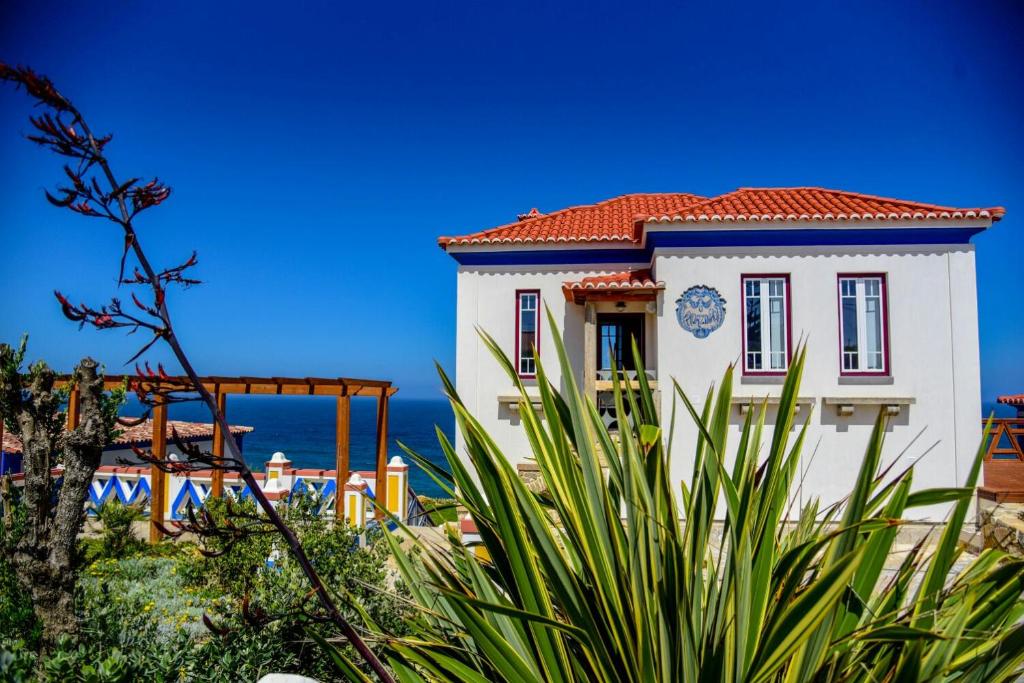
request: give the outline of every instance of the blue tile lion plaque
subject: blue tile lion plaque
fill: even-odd
[[[726,301],[715,288],[702,285],[689,287],[676,301],[676,313],[678,321],[682,328],[691,333],[698,339],[704,339],[721,326],[724,320],[726,311],[725,307]]]

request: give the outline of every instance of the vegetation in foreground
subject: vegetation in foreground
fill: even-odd
[[[0,553],[0,681],[224,681],[255,680],[269,672],[301,673],[326,681],[342,678],[313,637],[334,635],[333,627],[312,620],[303,610],[309,598],[304,576],[275,534],[240,535],[236,543],[209,544],[204,550],[223,553],[207,558],[194,543],[166,542],[153,546],[134,540],[130,528],[140,513],[118,503],[106,504],[98,513],[105,526],[102,533],[81,543],[82,574],[76,590],[76,610],[80,625],[76,637],[63,639],[41,662],[35,652],[41,629],[33,619],[31,603],[17,590],[10,566]],[[397,632],[403,632],[403,589],[388,578],[386,544],[376,542],[360,548],[356,530],[331,524],[314,516],[312,503],[305,499],[282,512],[300,537],[321,576],[330,589]],[[235,504],[229,513],[221,500],[211,507],[223,525],[244,523],[244,516],[257,514],[252,503]],[[206,614],[214,631],[203,622]]]
[[[1005,681],[1020,676],[1024,659],[1024,560],[988,549],[954,576],[959,538],[977,479],[981,452],[963,488],[912,491],[913,470],[880,469],[886,417],[879,415],[855,485],[846,499],[824,508],[817,500],[790,512],[807,424],[791,435],[805,352],[798,349],[783,387],[775,426],[765,430],[766,406],[748,412],[737,444],[727,444],[732,386],[731,367],[699,411],[677,386],[673,407],[687,411],[699,428],[692,478],[681,486],[669,476],[667,455],[673,434],[662,431],[652,391],[640,371],[638,391],[615,387],[617,414],[631,416],[617,439],[606,430],[592,402],[581,397],[561,340],[556,334],[564,395],[550,386],[541,361],[537,363],[544,421],[524,401],[519,412],[547,490],[532,493],[444,378],[469,460],[469,467],[439,430],[452,476],[411,453],[472,514],[482,540],[479,548],[465,548],[454,537],[445,552],[388,534],[395,559],[419,609],[405,638],[364,614],[366,626],[396,637],[382,640],[382,652],[401,681],[839,681]],[[916,507],[949,504],[949,521],[933,549],[915,546],[894,572],[882,571],[907,514]],[[526,391],[507,356],[485,335],[486,342],[525,398]],[[716,510],[725,510],[720,543],[713,530]],[[799,519],[795,525],[779,524],[788,515]]]

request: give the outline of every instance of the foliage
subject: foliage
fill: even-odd
[[[305,675],[326,679],[336,675],[323,652],[308,639],[310,632],[326,638],[336,634],[332,626],[319,623],[310,613],[311,600],[304,573],[275,534],[244,534],[228,543],[214,539],[207,540],[207,551],[215,554],[207,561],[205,571],[210,584],[232,596],[235,602],[233,611],[225,611],[217,626],[230,628],[233,635],[259,632],[237,617],[243,606],[253,615],[291,615],[286,619],[276,619],[264,628],[264,640],[282,641],[282,660],[289,664],[288,670],[300,671]],[[317,513],[318,501],[311,495],[294,497],[290,505],[281,506],[280,511],[286,523],[296,533],[317,573],[328,588],[338,596],[346,618],[357,619],[362,610],[395,632],[404,632],[405,611],[402,586],[391,586],[386,562],[389,552],[386,544],[374,541],[376,535],[364,531],[369,537],[365,547],[360,547],[360,532],[346,525],[337,525]],[[257,514],[256,506],[250,501],[239,502],[215,501],[210,508],[218,527],[229,528]]]
[[[275,554],[275,545],[280,542],[276,534],[244,534],[233,543],[205,549],[179,541],[107,553],[103,537],[84,540],[85,556],[94,558],[85,567],[77,589],[77,610],[81,625],[77,639],[62,639],[39,667],[35,649],[18,632],[17,614],[0,614],[0,623],[9,627],[0,632],[0,680],[98,681],[175,680],[232,681],[257,679],[269,672],[300,672],[326,681],[338,679],[327,657],[311,636],[333,638],[333,626],[312,621],[297,608],[309,597],[303,575],[286,553]],[[299,535],[318,571],[332,590],[341,593],[396,632],[403,632],[404,615],[400,586],[395,594],[385,561],[389,550],[382,542],[361,547],[356,531],[315,516],[315,502],[298,498],[281,512]],[[237,523],[257,509],[250,503],[229,504],[220,500],[209,503],[220,524],[232,519]],[[125,523],[134,515],[116,505],[100,518]],[[268,615],[265,624],[244,616]],[[206,614],[215,626],[216,634],[203,622]]]
[[[879,470],[886,418],[879,415],[855,485],[843,501],[827,508],[814,500],[795,512],[796,524],[787,524],[807,423],[790,438],[806,350],[798,349],[782,390],[776,422],[763,449],[766,405],[747,414],[730,464],[726,457],[732,394],[732,368],[699,409],[676,387],[678,397],[698,428],[692,478],[681,486],[669,477],[667,441],[644,372],[637,372],[639,390],[615,386],[616,414],[632,416],[616,438],[606,430],[592,401],[580,396],[561,339],[555,336],[565,394],[556,392],[538,361],[543,420],[529,407],[525,388],[495,341],[484,338],[523,396],[520,414],[547,491],[532,493],[442,374],[473,473],[439,432],[453,475],[449,481],[423,458],[417,458],[473,516],[482,539],[480,548],[465,548],[454,537],[446,551],[388,536],[395,558],[419,608],[410,637],[385,640],[385,653],[399,680],[716,681],[1001,681],[1019,676],[1024,655],[1023,560],[988,549],[953,576],[957,545],[980,466],[980,452],[964,488],[911,491],[913,471]],[[887,577],[883,570],[906,512],[919,506],[952,502],[952,513],[932,552],[919,543]],[[716,510],[725,517],[716,537]]]
[[[35,618],[30,596],[25,592],[9,559],[18,540],[24,532],[26,523],[26,510],[17,498],[18,489],[12,488],[12,499],[5,503],[12,508],[0,517],[0,640],[22,641],[32,648],[37,647],[41,633],[41,627]]]
[[[422,506],[428,515],[433,526],[438,526],[448,522],[454,522],[458,520],[457,507],[457,501],[451,498],[435,498],[427,496],[419,496],[419,501]]]
[[[146,546],[145,542],[135,533],[133,525],[144,518],[143,504],[139,503],[126,505],[116,498],[111,498],[95,509],[96,519],[102,527],[98,543],[92,546],[93,552],[89,559],[118,559],[137,553]]]

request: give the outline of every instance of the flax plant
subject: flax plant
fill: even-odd
[[[409,638],[378,636],[389,665],[400,681],[583,681],[590,683],[665,681],[1001,681],[1019,676],[1024,658],[1024,628],[1021,624],[1024,561],[991,548],[955,573],[959,539],[979,472],[980,451],[962,488],[912,490],[913,470],[880,469],[886,417],[879,415],[853,488],[844,500],[826,507],[815,501],[792,509],[808,423],[793,425],[806,350],[798,348],[782,389],[774,425],[766,428],[766,404],[748,412],[735,445],[727,442],[734,372],[730,367],[699,409],[676,384],[674,404],[691,416],[698,430],[689,482],[672,480],[668,460],[672,436],[663,432],[652,391],[642,371],[637,372],[637,389],[616,381],[613,394],[621,431],[610,434],[592,401],[579,392],[561,339],[554,335],[564,391],[556,391],[538,358],[537,377],[542,410],[536,413],[512,364],[486,333],[482,337],[522,396],[519,413],[545,487],[540,493],[527,486],[441,372],[465,446],[465,459],[438,429],[452,475],[409,452],[467,510],[479,529],[480,545],[466,548],[452,532],[445,548],[420,543],[401,529],[387,536],[397,566],[418,608]],[[937,503],[952,507],[935,544],[917,543],[894,570],[884,570],[908,511]],[[380,629],[364,614],[369,630]]]

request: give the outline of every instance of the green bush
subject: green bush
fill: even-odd
[[[96,519],[102,526],[98,543],[93,548],[91,559],[117,559],[136,553],[146,547],[146,543],[136,535],[133,525],[144,518],[144,511],[141,504],[125,505],[115,497],[106,501],[99,507],[95,509]]]
[[[426,496],[420,496],[419,501],[422,506],[429,516],[432,525],[438,526],[448,522],[456,522],[458,517],[457,510],[457,501],[452,498],[437,498]]]
[[[651,681],[796,682],[813,681],[1010,681],[1021,675],[1024,662],[1024,560],[990,548],[956,568],[959,536],[971,504],[984,451],[980,451],[962,488],[912,490],[913,471],[880,468],[887,417],[880,413],[850,494],[830,507],[813,500],[792,510],[797,523],[788,525],[808,422],[801,427],[794,422],[805,351],[798,348],[780,395],[774,426],[765,431],[767,402],[748,412],[736,443],[728,444],[733,403],[731,367],[698,409],[677,386],[675,409],[689,413],[697,429],[692,477],[683,483],[670,476],[671,429],[663,431],[656,401],[634,346],[639,390],[615,384],[614,398],[622,429],[610,434],[592,400],[580,394],[558,332],[552,335],[561,366],[562,394],[551,385],[538,358],[536,370],[543,415],[531,410],[531,400],[514,367],[490,336],[484,339],[522,396],[519,414],[545,486],[540,493],[530,489],[458,396],[448,377],[443,377],[465,448],[461,454],[438,432],[452,472],[447,486],[471,514],[480,532],[480,547],[466,548],[456,538],[444,549],[386,536],[418,607],[409,638],[389,638],[388,630],[367,617],[366,627],[382,632],[379,649],[401,680],[646,682]],[[933,549],[918,543],[893,572],[883,572],[887,558],[897,551],[897,532],[918,507],[945,503],[952,507],[946,526],[935,534]],[[443,483],[445,471],[412,454]]]
[[[29,594],[20,583],[9,560],[15,545],[25,526],[25,508],[15,501],[11,501],[12,508],[8,516],[0,518],[0,641],[22,642],[24,646],[34,650],[38,645],[41,634],[41,626],[36,619]]]
[[[309,631],[324,637],[338,635],[333,625],[314,624],[300,616],[277,622],[261,629],[254,629],[238,617],[244,599],[248,598],[251,608],[271,614],[294,612],[300,608],[315,610],[318,604],[309,593],[309,583],[277,534],[247,535],[236,543],[210,542],[209,551],[223,553],[207,559],[203,570],[210,585],[230,596],[231,604],[221,610],[218,624],[230,628],[233,633],[225,640],[226,648],[233,638],[259,640],[267,649],[277,648],[274,665],[278,671],[298,672],[324,681],[338,677],[327,657],[310,639]],[[360,615],[351,605],[354,601],[368,614],[397,633],[405,632],[404,589],[390,580],[386,562],[389,552],[387,546],[370,536],[365,547],[360,547],[360,534],[352,528],[317,515],[317,501],[311,497],[297,497],[290,506],[280,508],[284,518],[299,538],[311,562],[349,620],[358,622]],[[257,511],[251,502],[229,503],[223,501],[212,504],[209,509],[219,525],[242,524]]]

